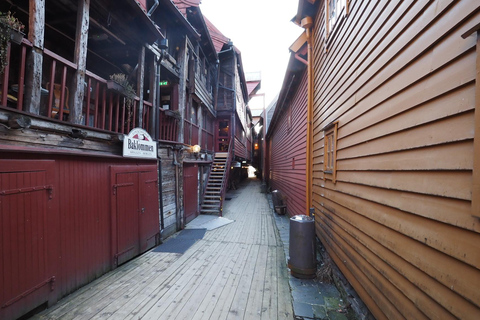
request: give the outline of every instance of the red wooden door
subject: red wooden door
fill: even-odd
[[[53,204],[54,192],[53,161],[36,161],[0,160],[0,258],[0,319],[13,319],[53,298],[58,252],[58,225],[57,206]]]
[[[159,223],[159,203],[157,169],[156,165],[147,166],[124,166],[112,167],[113,196],[112,199],[112,236],[113,246],[114,266],[119,265],[131,259],[158,244],[160,228]]]
[[[199,214],[198,207],[198,166],[195,164],[185,164],[184,167],[183,185],[184,195],[184,205],[185,223],[187,223],[194,219]]]
[[[159,235],[160,226],[159,223],[159,207],[158,180],[156,171],[140,172],[140,203],[141,207],[140,212],[140,251],[143,252],[155,246],[158,242],[157,235]]]
[[[140,212],[139,193],[138,172],[127,172],[125,173],[117,173],[115,184],[116,220],[117,225],[116,227],[117,249],[116,251],[117,265],[121,264],[140,254],[139,239],[139,216]]]
[[[229,119],[219,119],[216,123],[217,134],[216,135],[217,139],[215,147],[215,151],[218,152],[227,152],[228,150],[230,139],[231,134],[230,133],[230,123]]]

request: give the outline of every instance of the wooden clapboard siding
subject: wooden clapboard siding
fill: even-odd
[[[473,157],[475,153],[473,143],[475,123],[476,36],[463,39],[461,35],[480,22],[480,5],[473,0],[461,1],[350,1],[350,15],[341,18],[326,40],[324,2],[319,4],[314,26],[314,88],[313,201],[316,213],[316,231],[331,256],[377,319],[472,319],[480,317],[480,221],[471,215]],[[324,177],[324,126],[338,120],[336,184]]]
[[[306,122],[307,90],[307,72],[299,73],[300,80],[292,90],[287,95],[285,103],[277,104],[278,117],[273,128],[269,128],[274,132],[271,136],[272,156],[270,164],[272,190],[280,190],[286,197],[287,211],[290,216],[305,214],[305,200],[306,190],[305,179],[306,157]]]

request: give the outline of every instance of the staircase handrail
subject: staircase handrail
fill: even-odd
[[[205,201],[206,191],[208,186],[208,182],[209,182],[212,169],[213,164],[215,161],[215,154],[214,152],[213,159],[210,170],[208,172],[206,180],[205,180],[206,182],[203,189],[203,193],[201,198],[202,202],[201,204],[202,206]]]
[[[223,216],[223,203],[226,191],[226,188],[228,184],[228,180],[229,176],[230,168],[232,157],[231,152],[232,142],[235,138],[231,138],[229,144],[227,155],[227,158],[225,166],[225,173],[222,182],[221,190],[220,195],[220,209],[219,216]]]

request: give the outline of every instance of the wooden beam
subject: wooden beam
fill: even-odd
[[[137,94],[139,98],[138,117],[138,127],[142,128],[143,126],[144,107],[143,98],[144,85],[145,71],[145,46],[142,46],[139,53],[138,67],[137,72]],[[146,128],[147,130],[148,132],[148,128]]]
[[[28,55],[28,60],[27,64],[32,67],[27,69],[25,89],[25,111],[36,114],[40,114],[41,89],[42,73],[45,25],[45,0],[29,0],[29,28],[28,39],[32,44],[32,50],[30,55]]]
[[[477,31],[477,42],[476,49],[477,53],[476,60],[476,78],[477,80],[475,86],[476,86],[475,95],[475,109],[474,132],[474,161],[473,165],[472,202],[472,215],[480,218],[480,32]]]
[[[89,22],[90,0],[79,0],[78,3],[76,32],[75,49],[75,61],[77,68],[72,89],[71,105],[73,105],[70,116],[70,121],[77,124],[81,124],[82,120],[83,106],[85,91],[85,80],[87,56]],[[87,109],[88,107],[89,101],[87,101]]]

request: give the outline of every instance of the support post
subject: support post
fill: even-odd
[[[44,41],[45,19],[45,0],[29,0],[29,28],[28,39],[32,44],[32,50],[30,55],[28,55],[27,64],[28,68],[27,69],[25,87],[25,111],[31,113],[36,114],[40,114],[41,88],[43,57]]]
[[[73,107],[69,118],[70,122],[77,124],[82,124],[82,118],[85,90],[85,78],[86,72],[87,50],[88,41],[89,19],[89,14],[90,0],[79,0],[78,2],[76,35],[75,42],[75,61],[77,68],[71,90],[73,94],[72,94],[70,103]],[[86,108],[89,108],[89,100],[86,103]],[[90,88],[86,89],[90,91]]]
[[[144,109],[143,92],[144,88],[145,68],[145,46],[142,46],[140,50],[138,62],[137,87],[137,94],[139,98],[138,119],[138,127],[143,128],[144,121]],[[144,128],[147,130],[148,132],[148,128]]]

